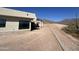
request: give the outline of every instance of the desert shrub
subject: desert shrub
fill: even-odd
[[[72,32],[77,33],[79,32],[79,27],[78,30],[74,24],[72,24],[68,25],[68,26],[64,28],[64,30]]]
[[[75,25],[76,24],[72,24],[68,25],[68,26],[63,28],[62,30],[66,31],[65,32],[70,34],[74,36],[79,38],[79,26],[77,29]]]

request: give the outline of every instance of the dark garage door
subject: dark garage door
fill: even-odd
[[[31,21],[27,21],[21,20],[19,22],[19,29],[29,29],[29,22]]]

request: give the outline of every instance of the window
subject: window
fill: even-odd
[[[6,20],[2,18],[0,18],[0,27],[5,27],[6,23]]]
[[[19,29],[29,29],[29,21],[26,21],[23,20],[19,21]]]

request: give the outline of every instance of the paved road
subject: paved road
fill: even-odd
[[[64,27],[62,25],[54,24],[45,24],[44,27],[39,30],[37,30],[29,32],[24,31],[20,32],[12,32],[8,33],[10,32],[6,33],[0,33],[0,50],[13,50],[11,51],[15,50],[19,50],[18,51],[20,50],[27,51],[64,51],[65,50],[66,51],[79,50],[79,41],[71,36],[67,34],[62,31],[61,32],[61,27]]]

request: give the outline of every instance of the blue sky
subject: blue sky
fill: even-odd
[[[7,7],[9,8],[17,10],[19,10],[23,11],[36,13],[37,17],[43,19],[47,19],[53,21],[60,21],[64,19],[70,18],[74,18],[75,17],[75,13],[79,14],[79,8],[77,7]]]

